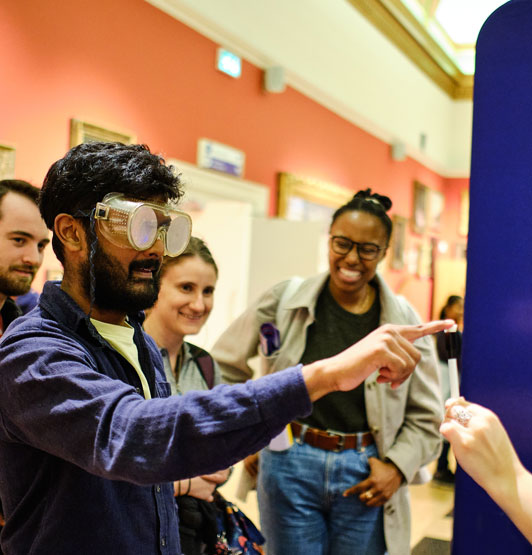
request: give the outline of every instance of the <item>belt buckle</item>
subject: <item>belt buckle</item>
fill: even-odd
[[[340,452],[344,450],[345,446],[345,436],[337,433],[334,433],[328,432],[330,436],[334,436],[339,438],[339,440],[337,446],[331,451],[335,452]]]
[[[309,426],[307,424],[303,424],[295,423],[301,426],[300,432],[295,439],[296,443],[300,444],[298,445],[302,445],[305,441],[306,432],[307,432]]]
[[[365,432],[358,432],[356,433],[357,439],[357,450],[360,452],[364,452],[365,450],[365,448],[363,444]]]

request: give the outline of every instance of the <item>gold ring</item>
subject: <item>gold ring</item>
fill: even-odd
[[[373,496],[373,494],[368,490],[366,493],[366,497],[367,499],[371,499]]]

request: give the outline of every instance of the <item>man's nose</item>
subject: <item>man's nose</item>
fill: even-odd
[[[146,251],[149,256],[153,257],[157,256],[158,258],[162,258],[164,254],[165,250],[165,246],[163,238],[160,236],[158,236],[153,245]]]
[[[33,266],[37,268],[42,264],[44,254],[37,244],[28,244],[24,250],[22,259],[24,264]]]

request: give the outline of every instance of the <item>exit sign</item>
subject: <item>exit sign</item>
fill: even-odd
[[[234,54],[229,51],[222,48],[218,48],[217,53],[216,68],[224,73],[232,77],[236,78],[240,77],[241,73],[241,58]]]

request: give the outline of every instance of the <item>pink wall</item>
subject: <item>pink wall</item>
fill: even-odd
[[[242,77],[236,81],[214,69],[216,44],[141,0],[77,0],[42,0],[37,5],[27,2],[0,2],[0,104],[3,108],[0,120],[0,142],[17,148],[17,177],[40,184],[49,165],[68,149],[69,121],[73,117],[119,130],[133,131],[139,141],[166,155],[195,163],[197,139],[205,137],[242,149],[246,154],[246,178],[267,185],[271,191],[271,214],[275,213],[277,172],[285,171],[339,184],[351,189],[370,187],[393,197],[395,213],[408,217],[412,206],[412,181],[417,180],[445,194],[448,201],[441,237],[454,242],[457,227],[451,212],[456,209],[460,188],[467,188],[467,180],[445,179],[412,160],[393,162],[387,145],[291,88],[279,95],[262,92],[262,71],[244,61]],[[431,280],[408,276],[403,272],[391,272],[389,280],[413,301],[425,318],[430,312]]]

